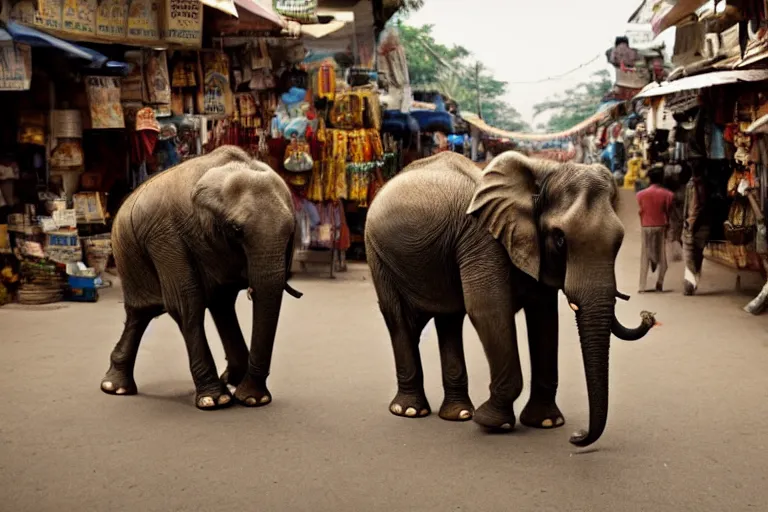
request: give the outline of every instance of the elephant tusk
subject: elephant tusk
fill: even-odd
[[[303,295],[303,293],[296,290],[287,283],[285,285],[285,291],[290,295],[295,298],[300,299]]]
[[[628,301],[630,300],[630,296],[622,293],[617,290],[615,294],[616,297],[624,301]]]

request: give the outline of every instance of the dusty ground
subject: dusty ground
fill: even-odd
[[[620,304],[619,315],[627,323],[635,323],[641,308],[656,311],[663,325],[639,343],[614,342],[612,352],[610,417],[606,432],[594,448],[581,453],[567,442],[570,432],[587,425],[587,403],[578,342],[571,310],[561,307],[561,389],[558,403],[566,415],[567,427],[552,432],[523,429],[506,436],[486,435],[473,424],[446,423],[434,415],[421,421],[396,418],[386,410],[396,386],[388,337],[364,266],[330,281],[321,267],[315,275],[296,277],[294,285],[306,294],[300,301],[285,297],[270,383],[275,403],[259,410],[236,407],[220,412],[200,412],[192,406],[193,390],[182,338],[169,317],[153,322],[140,351],[136,375],[140,394],[134,397],[111,397],[97,389],[123,322],[119,289],[106,290],[97,304],[67,304],[57,309],[8,307],[0,309],[0,482],[0,510],[14,512],[236,510],[281,511],[649,511],[767,510],[768,316],[752,317],[739,309],[752,297],[733,292],[733,274],[707,264],[700,297],[681,296],[682,267],[675,263],[667,277],[671,293],[636,296],[637,223],[630,196],[622,205],[627,234],[617,273],[621,289],[633,295],[629,304]],[[488,370],[480,344],[468,321],[465,328],[472,396],[477,406],[487,398]],[[432,331],[423,346],[428,396],[434,409],[442,399],[436,340]],[[242,296],[238,306],[244,331],[250,331],[248,301]],[[211,322],[211,344],[221,367],[224,358]],[[744,286],[755,288],[754,278],[744,276]],[[526,375],[528,352],[522,344]]]

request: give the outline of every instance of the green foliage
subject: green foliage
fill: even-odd
[[[546,125],[546,131],[557,132],[566,130],[583,121],[593,115],[604,97],[611,89],[613,85],[608,71],[602,70],[593,74],[591,81],[581,83],[559,95],[540,103],[534,105],[534,116],[553,110],[553,114]]]
[[[436,42],[432,35],[433,25],[417,27],[410,26],[400,23],[398,29],[407,56],[410,79],[414,87],[431,88],[455,100],[463,111],[477,113],[477,84],[479,83],[483,119],[491,126],[512,131],[524,131],[529,128],[516,110],[502,99],[506,89],[506,82],[496,80],[490,71],[480,63],[478,79],[476,79],[476,61],[467,49],[459,45],[447,46]]]

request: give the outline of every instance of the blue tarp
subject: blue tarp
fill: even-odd
[[[0,30],[5,33],[0,35],[0,39],[11,39],[16,42],[39,48],[53,48],[66,53],[69,57],[86,61],[89,68],[99,69],[105,67],[127,74],[130,70],[130,64],[116,61],[110,61],[108,57],[92,49],[77,45],[10,20]],[[9,37],[3,37],[6,33]]]

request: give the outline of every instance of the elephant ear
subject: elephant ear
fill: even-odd
[[[233,164],[213,168],[205,172],[195,185],[193,189],[192,196],[193,203],[198,207],[202,207],[206,211],[211,213],[218,219],[223,219],[227,217],[227,212],[223,195],[223,191],[228,177],[232,176]]]
[[[540,271],[540,250],[538,230],[534,216],[534,196],[537,192],[537,182],[559,168],[558,164],[543,160],[533,160],[517,152],[509,151],[494,158],[484,170],[467,212],[477,217],[480,223],[505,247],[513,264],[525,273],[538,280]]]

